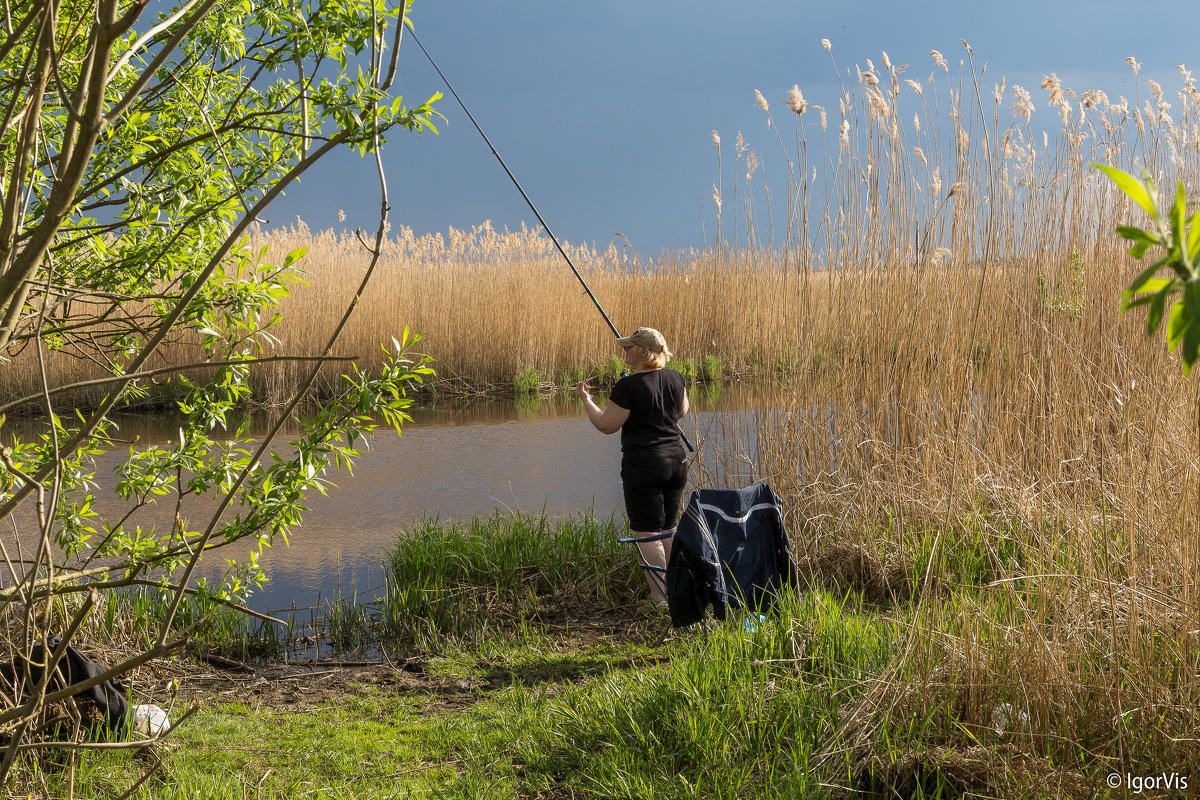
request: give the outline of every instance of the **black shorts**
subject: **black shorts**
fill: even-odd
[[[686,454],[681,443],[660,448],[625,451],[622,457],[621,476],[626,507],[632,531],[646,533],[673,529],[677,523],[680,504],[687,478]]]

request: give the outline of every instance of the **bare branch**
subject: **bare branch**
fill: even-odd
[[[63,159],[69,158],[61,169],[46,205],[46,211],[25,246],[8,271],[0,274],[0,349],[7,346],[29,291],[27,282],[41,263],[46,249],[73,205],[74,197],[104,126],[104,67],[114,42],[93,34],[89,57],[90,75],[80,81],[80,93],[87,90],[87,104],[84,123],[78,126],[78,135],[72,142],[64,138]],[[53,27],[57,20],[51,18],[45,22],[43,40],[49,43],[41,51],[36,77],[40,87],[37,93],[39,108],[48,77],[48,69],[42,59],[53,55]],[[12,220],[14,227],[10,230],[0,230],[0,265],[4,264],[11,252],[16,220]],[[73,121],[68,121],[68,132],[77,126]],[[30,119],[40,119],[40,114],[34,114]]]
[[[85,388],[154,377],[165,374],[177,374],[187,370],[228,366],[262,364],[276,362],[310,362],[314,361],[327,362],[348,362],[356,360],[358,356],[294,356],[283,355],[251,359],[238,359],[196,362],[183,365],[165,367],[136,373],[110,376],[58,386],[50,390],[50,394],[55,395]],[[24,406],[42,398],[42,393],[26,396],[0,406],[0,414]]]
[[[21,197],[25,174],[36,145],[36,137],[40,118],[39,111],[43,100],[48,78],[47,66],[53,56],[53,31],[55,20],[50,14],[50,6],[46,5],[42,18],[33,86],[26,102],[20,135],[11,167],[7,193],[0,218],[0,277],[0,313],[6,310],[8,299],[4,286],[8,273],[8,266],[12,253],[22,211]],[[4,331],[0,328],[0,347],[4,342]]]
[[[172,54],[213,7],[217,4],[220,0],[206,0],[195,12],[195,13],[176,30],[157,55],[152,63],[145,68],[138,79],[122,99],[114,104],[104,119],[109,124],[120,117],[145,89],[157,71],[165,65]]]
[[[190,0],[178,9],[174,14],[158,24],[152,27],[141,36],[118,58],[109,71],[108,76],[108,82],[111,83],[115,78],[118,72],[143,48],[152,40],[165,30],[178,21],[194,6],[197,0]],[[146,2],[142,2],[136,9],[140,12],[144,7]]]
[[[7,0],[5,0],[5,15],[8,23],[7,38],[0,46],[0,63],[4,60],[13,47],[17,44],[28,28],[33,22],[44,10],[44,6],[37,7],[24,17],[15,29],[12,28],[7,6]]]
[[[259,461],[292,412],[314,383],[321,365],[317,364],[294,394],[292,399],[263,439],[247,466],[240,474],[212,515],[200,542],[200,547],[190,560],[180,581],[180,586],[186,586],[201,556],[219,521],[236,493],[250,473],[250,467]],[[389,205],[385,180],[379,154],[378,129],[374,133],[375,152],[381,191],[381,213],[373,256],[355,294],[348,303],[344,314],[329,338],[320,355],[324,357],[330,353],[356,309],[380,259],[383,239],[386,235]],[[162,643],[167,635],[183,595],[178,592],[160,630],[158,642]]]
[[[64,742],[60,741],[32,742],[19,745],[20,750],[64,749],[79,750],[123,750],[127,749],[142,750],[153,746],[159,743],[169,735],[171,731],[178,727],[199,710],[201,706],[196,702],[167,729],[150,739],[124,742]]]
[[[44,589],[33,593],[32,599],[36,600],[48,596],[56,596],[64,594],[75,594],[89,591],[137,586],[161,589],[172,592],[182,591],[190,597],[203,597],[212,602],[263,621],[286,626],[287,622],[230,600],[210,595],[205,596],[199,591],[190,587],[140,578],[128,577],[76,586],[68,586],[52,589]]]
[[[398,58],[404,29],[406,24],[406,15],[408,0],[401,0],[401,6],[392,51],[390,55],[389,66],[387,76],[379,86],[381,90],[386,92],[391,86],[394,81],[397,71]]]
[[[85,578],[121,569],[121,566],[108,565],[87,570],[73,571],[62,577],[37,579],[30,584],[28,594],[24,594],[24,585],[10,587],[0,592],[0,602],[11,602],[20,597],[24,597],[27,604],[32,602],[33,595],[46,596],[62,591],[68,581],[81,580]],[[85,590],[91,588],[90,585],[81,587]]]
[[[12,80],[13,91],[2,120],[0,120],[0,136],[7,134],[10,129],[19,124],[24,118],[29,109],[28,104],[24,105],[19,113],[16,109],[21,103],[21,92],[17,90],[17,87],[27,82],[29,75],[29,70],[37,51],[37,47],[30,47],[22,64],[20,75]],[[26,21],[32,22],[46,12],[46,7],[42,6],[30,14]]]
[[[134,0],[124,15],[119,19],[115,19],[112,24],[107,27],[106,33],[110,38],[115,39],[127,32],[135,23],[150,0]]]

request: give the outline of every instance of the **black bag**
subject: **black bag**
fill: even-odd
[[[119,734],[126,728],[128,710],[126,697],[127,691],[119,679],[111,678],[79,693],[76,697],[91,701],[104,716],[108,729]],[[27,676],[34,686],[42,679],[42,667],[38,664],[44,664],[47,657],[41,644],[33,644],[27,665],[19,655],[17,664],[10,662],[0,662],[0,676],[7,682],[6,693],[14,686],[18,687],[18,703],[26,693],[24,685]],[[58,666],[58,671],[68,686],[80,683],[106,672],[106,668],[68,644]],[[63,688],[63,681],[55,674],[48,683],[48,691],[52,692]],[[48,642],[51,654],[59,646],[62,637],[50,636]]]

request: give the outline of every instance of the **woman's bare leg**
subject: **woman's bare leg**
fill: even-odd
[[[676,532],[676,528],[672,528],[661,531],[662,534],[672,534],[671,537],[661,540],[664,551],[665,563],[669,563],[673,544],[673,536]]]
[[[665,569],[667,564],[667,556],[664,546],[664,540],[636,544],[646,565]],[[663,588],[665,583],[665,574],[648,570],[644,570],[650,590],[652,601],[657,602],[666,600]],[[656,533],[633,532],[636,537],[652,536]]]

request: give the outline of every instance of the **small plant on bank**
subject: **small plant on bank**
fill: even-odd
[[[623,373],[627,371],[627,365],[622,359],[616,356],[610,356],[609,359],[600,366],[600,381],[614,383],[619,380]]]
[[[1083,253],[1078,247],[1073,247],[1068,256],[1070,275],[1069,281],[1056,280],[1051,289],[1047,277],[1041,272],[1036,277],[1036,284],[1039,300],[1039,307],[1047,313],[1053,312],[1067,315],[1072,320],[1078,319],[1083,312],[1087,291],[1085,276],[1086,261]]]
[[[722,360],[711,354],[703,356],[699,366],[699,376],[701,381],[708,382],[713,382],[719,380],[725,372],[725,365]]]
[[[539,372],[534,367],[530,367],[523,370],[516,375],[513,380],[514,393],[519,396],[535,394],[539,393],[542,382],[542,378]]]
[[[668,368],[673,369],[679,373],[687,384],[694,384],[697,379],[697,368],[695,360],[690,358],[686,359],[672,358],[667,365]]]
[[[570,389],[580,382],[589,381],[589,376],[587,370],[581,365],[577,364],[560,374],[558,382],[559,389]]]

